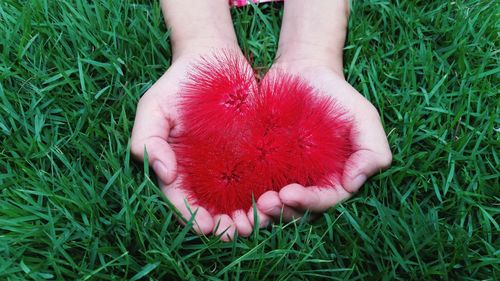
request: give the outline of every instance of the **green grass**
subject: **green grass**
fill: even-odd
[[[147,168],[131,160],[128,150],[136,103],[141,95],[169,66],[171,55],[169,37],[157,2],[123,1],[1,0],[0,9],[0,280],[156,280],[496,280],[500,279],[500,217],[499,150],[500,144],[498,4],[493,1],[466,0],[454,1],[354,1],[345,53],[345,71],[348,81],[380,110],[394,157],[393,167],[373,177],[353,199],[331,209],[314,223],[275,224],[272,228],[226,244],[212,237],[200,238],[178,224]],[[257,68],[263,71],[271,65],[276,47],[282,10],[282,4],[266,4],[232,11],[240,43]]]

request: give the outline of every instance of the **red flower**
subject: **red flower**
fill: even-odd
[[[201,61],[194,69],[182,90],[181,121],[186,129],[174,148],[178,158],[181,183],[195,202],[213,214],[229,214],[238,209],[248,210],[252,204],[252,196],[256,201],[263,192],[270,190],[278,191],[287,184],[297,183],[307,186],[320,186],[331,187],[342,175],[346,161],[353,150],[351,139],[352,126],[344,112],[332,98],[322,95],[300,78],[283,72],[275,71],[266,75],[261,82],[257,84],[253,71],[244,60],[235,54],[223,53]]]

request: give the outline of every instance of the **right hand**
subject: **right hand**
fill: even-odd
[[[138,104],[131,140],[131,154],[142,162],[144,158],[144,151],[147,150],[149,164],[157,175],[161,189],[170,202],[176,207],[184,219],[190,220],[194,212],[197,212],[193,222],[194,230],[200,234],[208,234],[212,232],[216,235],[224,233],[220,239],[227,241],[232,239],[235,231],[241,236],[249,236],[253,228],[253,210],[239,210],[229,214],[211,214],[204,208],[188,200],[187,192],[178,183],[176,157],[170,143],[174,141],[181,131],[188,128],[182,128],[179,119],[178,104],[180,100],[180,87],[187,77],[190,67],[198,61],[202,56],[211,54],[215,50],[206,51],[186,52],[176,58],[170,67],[152,87],[143,95]],[[262,214],[260,218],[262,225],[266,223],[267,216]],[[238,48],[237,53],[243,56]],[[246,213],[250,214],[250,220]]]

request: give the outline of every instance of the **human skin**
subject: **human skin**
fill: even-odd
[[[204,55],[208,55],[219,50],[231,50],[243,56],[238,46],[227,0],[200,0],[195,2],[172,0],[161,0],[161,6],[166,22],[171,31],[171,41],[173,52],[172,64],[161,77],[141,98],[138,104],[131,140],[131,152],[135,158],[142,161],[146,149],[149,163],[157,175],[161,189],[170,202],[176,207],[184,219],[188,220],[192,218],[192,214],[196,212],[193,226],[195,231],[200,234],[208,234],[212,232],[216,235],[222,234],[221,239],[226,241],[232,239],[236,229],[240,236],[249,236],[252,230],[252,226],[246,214],[248,210],[238,210],[231,214],[218,214],[212,215],[204,208],[199,206],[188,200],[186,191],[181,188],[178,182],[176,159],[170,143],[175,142],[176,138],[183,129],[179,119],[178,105],[180,84],[186,79],[190,67],[194,64]],[[267,223],[266,215],[258,213],[263,225]]]
[[[287,220],[302,216],[305,210],[322,212],[356,192],[369,176],[390,165],[391,153],[376,109],[361,95],[345,81],[342,72],[342,51],[346,34],[348,10],[347,2],[342,0],[314,0],[310,1],[286,0],[285,9],[276,62],[273,66],[298,75],[325,94],[335,97],[352,118],[357,132],[354,139],[358,149],[350,158],[342,179],[333,188],[303,187],[297,184],[290,184],[279,192],[267,192],[258,199],[256,212],[262,227],[281,215]],[[194,228],[197,233],[221,235],[223,241],[231,240],[236,232],[241,236],[249,236],[253,228],[254,210],[239,210],[231,214],[211,214],[205,209],[187,200],[187,193],[178,185],[176,158],[170,145],[184,128],[179,121],[178,105],[180,84],[185,80],[190,66],[198,61],[199,57],[224,49],[231,49],[243,56],[237,44],[227,0],[198,0],[195,5],[189,1],[162,0],[161,5],[167,24],[171,31],[171,42],[173,50],[172,64],[162,77],[143,95],[138,104],[131,140],[131,152],[136,159],[143,160],[146,149],[149,163],[157,175],[161,189],[169,200],[178,210],[184,219],[189,220],[195,211]]]
[[[352,139],[355,145],[355,151],[348,160],[342,178],[334,181],[334,186],[328,187],[306,187],[293,183],[285,187],[278,192],[270,191],[263,194],[257,201],[257,207],[263,213],[274,218],[281,217],[286,221],[303,216],[306,210],[313,212],[322,212],[334,205],[347,199],[360,188],[370,176],[390,166],[392,160],[392,156],[378,112],[374,106],[367,100],[346,81],[343,74],[343,48],[345,41],[349,12],[348,1],[344,0],[286,0],[285,5],[277,57],[272,69],[278,68],[290,73],[297,74],[323,94],[333,97],[347,112],[348,116],[353,120],[354,132]]]

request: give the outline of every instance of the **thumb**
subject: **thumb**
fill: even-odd
[[[145,151],[147,151],[149,165],[152,167],[158,177],[166,184],[170,184],[175,180],[177,173],[177,168],[175,154],[171,147],[167,141],[170,129],[170,125],[171,121],[166,117],[157,105],[158,103],[151,99],[151,97],[144,96],[139,102],[131,138],[131,153],[138,160],[143,161],[145,156]]]
[[[343,175],[342,184],[345,190],[351,193],[357,192],[359,189],[369,177],[383,169],[389,167],[392,161],[392,156],[390,151],[382,153],[375,152],[367,149],[363,149],[357,151],[350,156],[346,163]]]
[[[175,180],[177,173],[177,166],[176,161],[175,154],[170,145],[164,140],[160,138],[156,137],[151,137],[146,139],[142,143],[142,149],[141,153],[135,153],[134,149],[132,149],[133,153],[137,158],[144,159],[145,155],[144,155],[147,151],[149,165],[151,166],[158,177],[166,184],[170,184]],[[142,157],[138,155],[142,153]]]

